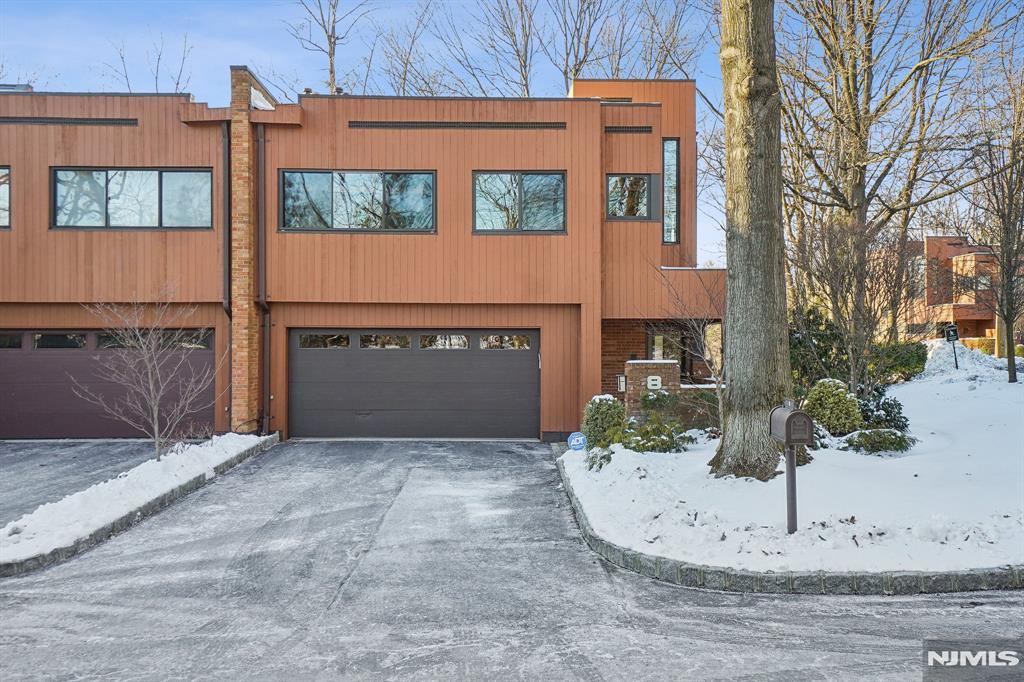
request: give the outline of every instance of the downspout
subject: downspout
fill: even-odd
[[[262,389],[261,434],[269,434],[270,422],[270,342],[271,338],[270,313],[266,292],[266,248],[265,203],[265,124],[257,124],[257,179],[256,183],[257,201],[258,257],[258,303],[262,317]]]

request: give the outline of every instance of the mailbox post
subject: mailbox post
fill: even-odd
[[[789,534],[795,533],[797,528],[796,492],[796,474],[795,445],[813,445],[813,422],[807,413],[801,410],[795,409],[792,401],[786,400],[782,406],[774,408],[770,414],[770,431],[772,438],[785,446],[787,509],[787,529]]]

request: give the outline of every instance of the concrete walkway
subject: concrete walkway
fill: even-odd
[[[547,446],[512,443],[291,442],[271,449],[126,533],[73,560],[33,575],[0,581],[0,675],[5,679],[105,677],[120,679],[569,679],[920,679],[920,647],[923,636],[976,637],[1020,634],[1021,595],[997,593],[904,598],[772,597],[692,591],[657,582],[603,565],[580,541]]]

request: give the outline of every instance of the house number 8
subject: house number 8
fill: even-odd
[[[657,390],[662,388],[662,377],[655,375],[647,377],[646,382],[647,388],[650,390]]]

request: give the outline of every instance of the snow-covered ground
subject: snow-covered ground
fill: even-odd
[[[159,460],[150,459],[115,477],[64,497],[56,502],[45,504],[0,529],[0,563],[14,562],[70,545],[168,492],[191,479],[204,474],[209,479],[215,476],[214,468],[260,442],[262,437],[229,433],[202,443],[178,446]]]
[[[790,537],[786,532],[785,481],[781,475],[766,483],[745,479],[710,477],[707,466],[718,441],[704,441],[679,454],[637,453],[616,446],[610,463],[600,471],[587,471],[584,453],[568,452],[561,458],[573,488],[594,530],[608,541],[646,553],[699,564],[759,570],[833,570],[837,571],[950,570],[1024,564],[1024,385],[1006,383],[1005,362],[957,345],[960,370],[954,370],[950,344],[936,341],[930,345],[926,371],[915,380],[890,388],[889,393],[902,402],[917,444],[902,456],[876,456],[832,449],[814,451],[814,461],[797,469],[799,531]]]

